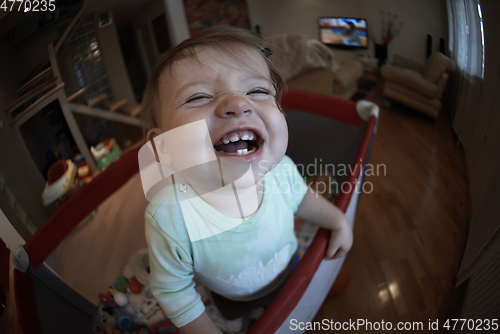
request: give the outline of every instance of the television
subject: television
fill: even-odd
[[[324,44],[338,48],[349,49],[368,49],[368,39],[367,20],[359,18],[337,17],[319,17],[318,19],[320,39]]]

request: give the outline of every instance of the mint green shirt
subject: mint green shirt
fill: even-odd
[[[166,314],[177,327],[182,327],[199,317],[205,309],[200,296],[194,288],[194,277],[213,291],[232,300],[243,301],[257,299],[267,294],[281,283],[276,278],[286,267],[297,248],[297,240],[294,233],[294,215],[308,188],[292,160],[288,156],[284,156],[280,163],[264,176],[264,194],[258,210],[250,217],[244,220],[227,216],[216,210],[198,196],[187,196],[192,189],[188,186],[188,194],[179,192],[178,185],[187,182],[180,176],[175,178],[176,186],[170,185],[161,190],[146,210],[146,233],[149,249],[150,273],[149,277],[151,289]],[[205,227],[207,231],[202,239],[194,232],[193,225]]]

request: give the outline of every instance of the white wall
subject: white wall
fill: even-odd
[[[374,38],[380,43],[382,38],[381,34],[381,15],[380,10],[389,11],[397,15],[405,24],[402,31],[391,43],[388,48],[389,58],[395,53],[412,58],[419,62],[424,62],[426,51],[426,35],[430,34],[433,38],[433,51],[438,50],[439,46],[439,38],[444,38],[447,46],[447,38],[448,34],[446,4],[445,0],[346,0],[342,1],[322,0],[249,0],[247,4],[252,26],[260,25],[261,34],[265,37],[277,34],[289,33],[302,34],[318,39],[319,37],[317,18],[323,16],[340,16],[366,18]],[[343,60],[353,57],[354,53],[348,51],[336,50],[337,59]],[[364,52],[374,56],[374,44],[370,42],[370,49]]]
[[[112,10],[109,10],[109,14],[112,20],[112,23],[106,26],[99,28],[98,24],[99,18],[99,12],[95,12],[96,30],[103,58],[111,87],[116,98],[125,99],[133,103],[136,103],[136,98],[131,85],[128,73],[122,53],[116,28],[116,24]]]
[[[141,11],[137,16],[133,23],[133,29],[136,36],[137,42],[141,56],[145,72],[149,74],[163,54],[160,54],[155,42],[154,33],[151,22],[162,13],[165,13],[171,43],[173,47],[190,37],[190,35],[183,0],[160,0],[153,3],[147,8]]]
[[[161,55],[157,47],[153,29],[151,21],[166,11],[166,9],[163,1],[160,0],[153,3],[145,9],[142,10],[133,21],[133,30],[136,38],[136,42],[138,46],[145,73],[149,76],[157,62],[160,59]],[[172,42],[173,35],[171,27],[172,23],[171,19],[167,14],[167,23],[169,25],[170,38]]]
[[[184,2],[181,0],[164,0],[165,11],[167,16],[167,21],[169,26],[169,30],[171,37],[172,45],[174,46],[178,44],[184,40],[190,37],[187,19],[185,11]]]
[[[24,245],[25,241],[20,234],[16,231],[2,211],[0,209],[0,238],[4,241],[6,245],[11,251],[15,251],[19,245]]]

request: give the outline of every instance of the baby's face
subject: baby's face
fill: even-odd
[[[276,164],[281,160],[285,153],[288,141],[288,134],[286,122],[283,113],[278,109],[268,67],[262,56],[258,51],[250,49],[246,52],[242,52],[242,57],[238,59],[206,47],[197,49],[196,55],[198,59],[191,57],[175,62],[170,71],[166,70],[160,83],[161,109],[159,132],[165,132],[199,120],[205,120],[216,156],[234,169],[247,170],[250,164],[257,181]],[[220,180],[220,175],[215,176]]]

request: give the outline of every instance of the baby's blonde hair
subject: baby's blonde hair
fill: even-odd
[[[202,46],[209,46],[237,58],[248,54],[240,49],[233,46],[242,46],[252,48],[258,51],[265,60],[270,72],[271,82],[276,92],[276,104],[281,111],[281,99],[285,84],[284,80],[266,54],[268,52],[261,52],[263,48],[263,41],[260,37],[247,30],[226,25],[222,25],[209,28],[194,36],[184,41],[175,47],[169,50],[157,63],[150,76],[149,81],[144,92],[140,115],[143,123],[144,134],[146,135],[149,130],[159,126],[160,117],[160,94],[159,89],[161,76],[166,69],[171,69],[174,62],[185,58],[197,56],[195,48]]]

